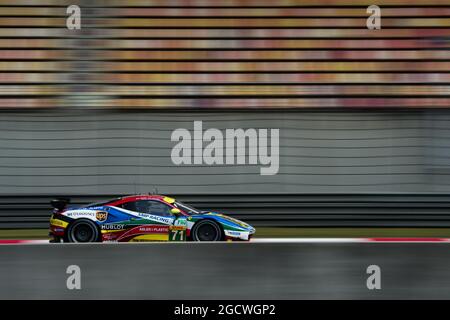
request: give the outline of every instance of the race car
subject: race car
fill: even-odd
[[[50,230],[49,234],[52,238],[51,242],[131,242],[154,241],[219,241],[234,240],[249,241],[255,232],[255,228],[241,221],[222,214],[199,210],[168,196],[147,194],[127,196],[75,208],[69,207],[70,199],[64,198],[52,200],[51,204],[54,209],[50,221]]]

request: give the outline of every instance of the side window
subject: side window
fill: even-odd
[[[129,202],[122,205],[123,208],[129,210],[136,212],[152,214],[162,216],[172,216],[171,212],[170,214],[171,207],[159,201],[153,200],[138,200],[133,202]]]
[[[119,206],[127,210],[129,210],[135,212],[137,211],[136,206],[136,202],[133,201],[127,202]]]

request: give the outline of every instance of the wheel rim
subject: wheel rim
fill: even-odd
[[[75,242],[90,242],[94,241],[95,236],[95,232],[92,227],[92,226],[86,223],[80,223],[73,228],[71,232],[72,238]]]
[[[215,241],[219,240],[220,232],[220,231],[216,225],[211,223],[205,223],[203,224],[198,226],[198,227],[195,234],[196,241]]]

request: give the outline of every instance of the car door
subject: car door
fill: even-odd
[[[159,241],[164,240],[168,240],[169,232],[169,227],[172,225],[175,218],[170,211],[172,207],[160,201],[156,200],[139,199],[139,200],[130,201],[122,204],[120,207],[129,211],[130,224],[137,226],[133,229],[132,228],[134,234],[136,234],[135,240],[154,240]]]

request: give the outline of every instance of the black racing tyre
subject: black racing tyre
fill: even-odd
[[[80,243],[93,242],[97,242],[99,238],[100,234],[99,230],[96,224],[90,220],[84,219],[80,219],[82,220],[77,220],[70,225],[67,231],[66,237],[68,242]]]
[[[194,225],[192,232],[191,237],[193,241],[219,241],[223,240],[223,233],[221,228],[217,222],[210,220],[201,220]]]

